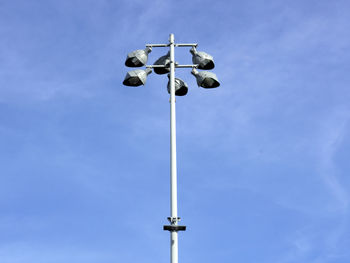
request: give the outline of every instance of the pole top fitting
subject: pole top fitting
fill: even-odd
[[[169,37],[169,41],[172,45],[174,42],[174,34],[170,34]]]
[[[173,224],[177,224],[177,222],[178,222],[182,219],[179,217],[167,217],[168,221],[173,225]]]

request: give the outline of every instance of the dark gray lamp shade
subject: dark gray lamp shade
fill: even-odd
[[[129,67],[141,67],[145,65],[146,65],[148,58],[148,54],[151,52],[152,48],[150,47],[145,48],[147,49],[141,50],[136,50],[128,54],[125,63],[125,65]]]
[[[188,91],[188,87],[186,83],[182,80],[178,78],[175,78],[175,95],[178,96],[182,96],[186,95]],[[167,86],[167,90],[170,95],[170,81],[169,81]],[[169,79],[169,74],[168,77]]]
[[[154,72],[157,74],[166,74],[170,72],[170,52],[167,53],[167,54],[161,57],[154,62],[154,65],[161,65],[166,67],[161,67],[157,68],[157,67],[154,68]]]
[[[196,69],[193,69],[191,73],[196,77],[197,82],[198,86],[205,88],[215,88],[219,86],[220,86],[220,84],[215,74],[211,72],[205,71],[198,72]]]
[[[138,69],[137,70],[129,71],[126,75],[125,80],[124,78],[123,84],[127,86],[136,86],[145,85],[147,77],[152,71],[152,70],[147,68],[146,70],[142,70]]]
[[[204,52],[201,52],[197,51],[195,47],[193,47],[190,50],[191,55],[192,53],[192,60],[193,64],[198,64],[198,69],[205,69],[209,70],[214,68],[215,67],[213,57],[210,55]]]

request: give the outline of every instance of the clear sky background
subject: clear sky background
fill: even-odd
[[[176,42],[199,43],[198,49],[214,55],[216,66],[214,70],[221,82],[220,88],[209,90],[198,88],[189,69],[177,69],[177,76],[189,83],[188,95],[177,99],[179,214],[189,230],[180,233],[179,262],[262,263],[350,263],[349,173],[350,165],[350,90],[350,2],[343,0],[261,1],[186,1],[78,0],[50,1],[0,0],[0,263],[140,263],[169,262],[169,233],[161,230],[169,213],[169,97],[166,90],[167,78],[153,73],[149,75],[146,86],[133,88],[123,86],[122,82],[128,69],[124,65],[126,54],[132,50],[144,48],[146,43],[167,43],[169,34],[174,33]],[[176,48],[176,60],[181,64],[192,63],[189,48]],[[150,53],[151,64],[168,50],[159,48]]]

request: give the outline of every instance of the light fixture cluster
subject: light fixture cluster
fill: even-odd
[[[152,71],[152,67],[156,74],[168,74],[169,79],[170,65],[170,52],[156,60],[153,65],[147,66],[148,56],[152,50],[152,46],[148,46],[143,50],[136,50],[128,54],[125,63],[126,67],[141,67],[146,66],[146,69],[138,69],[130,71],[126,74],[123,84],[127,86],[136,86],[145,85],[147,77]],[[214,73],[205,70],[212,70],[215,66],[214,61],[212,56],[204,52],[198,51],[196,49],[196,45],[193,45],[189,52],[192,54],[192,61],[193,65],[179,65],[175,62],[175,68],[183,68],[188,67],[192,68],[191,74],[195,76],[198,86],[208,89],[209,88],[215,88],[221,85]],[[175,78],[175,96],[183,96],[187,94],[188,90],[188,85],[182,80],[178,78]],[[170,80],[167,86],[168,93],[170,94]],[[203,70],[204,71],[198,71],[197,69]]]
[[[215,67],[213,57],[206,53],[195,50],[198,44],[194,43],[175,43],[174,33],[169,35],[169,44],[146,44],[145,50],[137,50],[128,54],[124,65],[130,67],[145,67],[145,69],[136,69],[128,72],[125,77],[123,84],[127,86],[136,86],[145,85],[148,75],[154,70],[155,73],[160,75],[167,74],[169,81],[168,80],[167,90],[170,95],[169,104],[170,102],[170,217],[168,217],[169,225],[164,225],[163,230],[170,232],[170,263],[178,263],[178,232],[187,230],[185,225],[179,225],[180,218],[178,215],[177,190],[177,175],[176,130],[176,100],[175,96],[185,96],[188,92],[188,85],[182,80],[175,77],[175,68],[188,68],[192,69],[192,75],[195,76],[198,86],[206,89],[221,86],[215,74],[205,70],[210,70]],[[175,62],[175,47],[189,47],[192,55],[192,65],[181,65]],[[147,65],[148,56],[154,47],[165,47],[169,48],[169,52],[155,61],[153,65]]]

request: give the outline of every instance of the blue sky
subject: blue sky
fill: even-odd
[[[349,171],[350,137],[350,51],[350,5],[348,1],[260,1],[109,1],[105,0],[41,1],[0,1],[0,263],[52,263],[169,262],[169,233],[162,230],[169,212],[169,99],[166,91],[167,77],[150,74],[146,86],[135,88],[125,87],[121,84],[128,69],[124,65],[126,54],[132,50],[144,48],[146,43],[166,43],[170,33],[174,33],[176,42],[199,42],[198,50],[207,52],[214,56],[216,66],[214,70],[221,82],[221,87],[211,90],[198,88],[188,69],[178,69],[176,74],[189,84],[188,96],[177,98],[179,213],[188,230],[180,233],[179,262],[306,263],[350,263]],[[177,48],[175,56],[180,64],[192,63],[188,48]],[[167,49],[154,49],[150,55],[150,63],[165,54]]]

